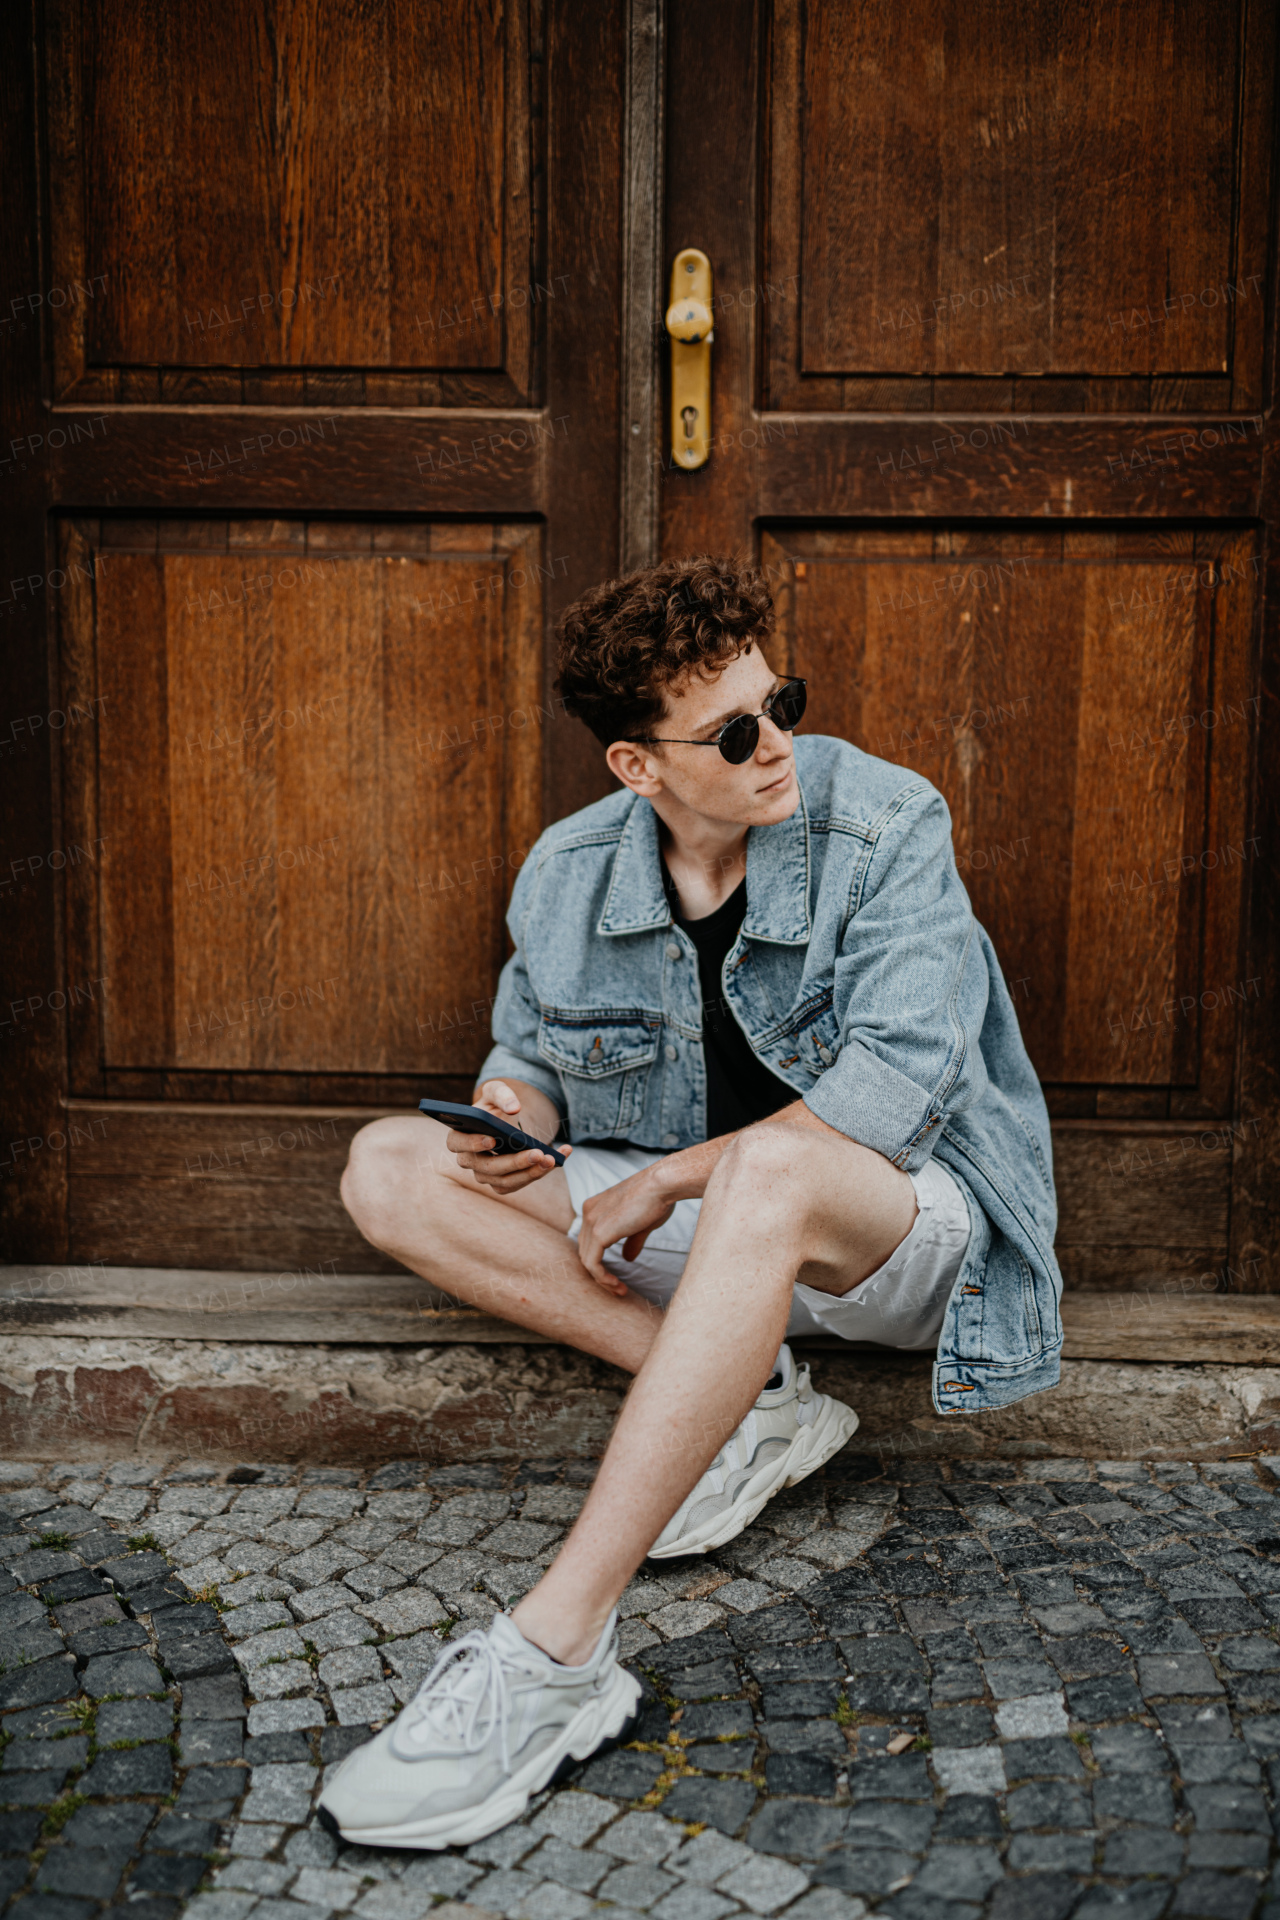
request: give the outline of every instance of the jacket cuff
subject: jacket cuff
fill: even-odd
[[[555,1106],[563,1119],[567,1114],[567,1106],[561,1084],[555,1072],[542,1063],[533,1062],[502,1046],[493,1047],[476,1075],[476,1084],[492,1078],[517,1079],[545,1093]]]
[[[836,1064],[827,1070],[804,1098],[805,1105],[826,1123],[861,1144],[877,1151],[907,1173],[918,1171],[929,1160],[946,1118],[920,1086],[887,1064],[858,1041],[846,1041]]]

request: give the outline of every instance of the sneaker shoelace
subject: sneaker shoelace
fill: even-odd
[[[533,1663],[523,1668],[511,1655],[498,1649],[487,1632],[476,1630],[464,1636],[441,1656],[410,1702],[397,1733],[410,1744],[419,1748],[439,1742],[472,1754],[481,1750],[497,1731],[504,1770],[510,1771],[509,1732],[511,1705],[507,1668],[534,1673]]]

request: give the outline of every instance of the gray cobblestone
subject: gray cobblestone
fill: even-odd
[[[300,1659],[283,1661],[280,1665],[269,1661],[260,1664],[249,1670],[248,1683],[255,1697],[260,1700],[279,1699],[311,1688],[315,1682],[315,1676],[309,1664]]]
[[[382,1635],[409,1636],[436,1625],[449,1612],[434,1590],[420,1587],[400,1591],[385,1598],[361,1604],[355,1611],[372,1622]]]
[[[392,1567],[411,1578],[419,1574],[442,1557],[442,1549],[407,1541],[400,1541],[387,1548],[379,1557],[379,1564]]]
[[[302,1656],[304,1650],[301,1635],[289,1625],[254,1634],[240,1642],[234,1649],[236,1662],[247,1675],[266,1663],[283,1658],[294,1658]]]
[[[659,1901],[649,1910],[656,1920],[723,1920],[723,1916],[741,1913],[741,1909],[734,1900],[708,1887],[688,1883],[679,1887]]]
[[[491,1911],[501,1915],[517,1916],[523,1913],[527,1902],[540,1883],[532,1876],[512,1868],[498,1868],[474,1884],[468,1891],[468,1903],[483,1911]],[[375,1920],[381,1920],[381,1916],[375,1916]]]
[[[256,1702],[248,1711],[248,1732],[251,1738],[299,1730],[324,1725],[324,1710],[322,1704],[315,1699],[291,1699]]]
[[[466,1547],[484,1530],[486,1523],[481,1516],[455,1511],[456,1503],[450,1503],[424,1521],[414,1538],[419,1542],[449,1547]]]
[[[553,1795],[537,1812],[531,1824],[533,1833],[550,1834],[574,1846],[585,1847],[619,1811],[617,1803],[589,1792],[566,1792]]]
[[[414,1893],[425,1892],[449,1896],[462,1896],[475,1880],[482,1876],[483,1869],[453,1854],[422,1854],[408,1861],[404,1869],[402,1883],[406,1891]]]
[[[790,1920],[861,1920],[867,1911],[864,1901],[845,1895],[832,1887],[822,1887],[813,1889],[788,1910]]]
[[[366,1920],[420,1920],[434,1905],[431,1895],[426,1891],[395,1885],[381,1884],[371,1888],[361,1896],[354,1910]]]
[[[263,1898],[255,1910],[255,1920],[326,1920],[326,1909],[288,1899]]]
[[[320,1661],[317,1671],[320,1681],[332,1691],[372,1682],[381,1684],[383,1677],[382,1664],[376,1649],[370,1646],[348,1644],[326,1654]]]
[[[598,1890],[598,1897],[622,1905],[629,1905],[644,1910],[680,1884],[672,1875],[655,1866],[646,1863],[621,1865],[608,1874]],[[477,1889],[475,1898],[479,1901],[483,1889]]]
[[[514,1824],[487,1836],[467,1847],[465,1856],[468,1861],[477,1861],[484,1865],[501,1869],[511,1868],[533,1849],[535,1836],[529,1828]]]
[[[296,1872],[293,1866],[263,1860],[245,1859],[235,1859],[218,1869],[214,1876],[217,1887],[244,1891],[262,1895],[278,1894],[288,1887]]]
[[[263,1537],[265,1542],[277,1548],[282,1555],[289,1550],[295,1553],[306,1551],[325,1538],[327,1530],[325,1521],[318,1519],[297,1519],[292,1518],[272,1523],[264,1532]]]
[[[325,1830],[315,1824],[290,1835],[283,1849],[285,1860],[295,1867],[331,1867],[338,1857],[338,1842]]]
[[[550,1835],[534,1853],[526,1858],[525,1867],[530,1874],[554,1881],[582,1893],[592,1893],[605,1875],[616,1863],[615,1856],[593,1849],[582,1849],[571,1846]]]
[[[546,1879],[525,1899],[519,1910],[525,1920],[586,1920],[586,1916],[596,1910],[593,1902],[581,1893]]]
[[[367,1562],[348,1571],[344,1576],[344,1584],[363,1599],[372,1599],[406,1586],[407,1576],[392,1566],[377,1562]]]
[[[771,1914],[796,1898],[809,1884],[808,1876],[791,1864],[768,1856],[757,1855],[737,1865],[716,1881],[717,1888],[759,1914]]]
[[[453,1596],[476,1589],[487,1573],[500,1571],[500,1564],[485,1554],[470,1549],[447,1554],[430,1569],[432,1590],[444,1596]]]
[[[737,1868],[759,1857],[752,1850],[712,1829],[708,1830],[685,1842],[665,1863],[669,1869],[689,1880],[710,1885]],[[606,1839],[597,1844],[608,1844]]]
[[[365,1503],[363,1494],[353,1490],[317,1487],[302,1491],[294,1510],[299,1517],[313,1516],[331,1520],[345,1520],[363,1509]]]
[[[610,1827],[601,1843],[611,1854],[628,1863],[661,1862],[680,1844],[680,1830],[669,1821],[656,1814],[642,1813],[629,1813]]]
[[[162,1513],[174,1512],[204,1517],[221,1514],[231,1503],[234,1494],[224,1488],[167,1488],[159,1495],[158,1510]]]
[[[288,1610],[278,1601],[267,1601],[229,1609],[222,1614],[222,1628],[233,1641],[247,1640],[272,1628],[293,1625]]]
[[[328,1910],[340,1910],[354,1903],[359,1890],[351,1876],[328,1869],[307,1867],[301,1870],[290,1891],[292,1899],[311,1903]]]
[[[342,1690],[332,1695],[332,1702],[339,1725],[344,1726],[381,1723],[393,1715],[396,1709],[396,1700],[391,1688],[383,1682],[377,1684]]]
[[[260,1766],[252,1768],[250,1789],[240,1816],[247,1821],[282,1822],[289,1825],[305,1823],[310,1810],[312,1792],[316,1778],[315,1769],[306,1763]]]
[[[256,1903],[257,1896],[253,1894],[219,1890],[214,1892],[199,1894],[191,1901],[186,1910],[187,1920],[246,1920]]]
[[[323,1540],[316,1545],[298,1554],[281,1561],[278,1569],[282,1577],[291,1582],[301,1591],[327,1581],[336,1573],[344,1573],[361,1564],[364,1557],[354,1549]]]
[[[231,1831],[228,1845],[231,1853],[237,1857],[264,1858],[275,1850],[286,1830],[283,1825],[267,1823],[253,1824],[244,1823],[236,1825]]]
[[[295,1591],[290,1587],[287,1603],[292,1614],[300,1621],[309,1622],[340,1608],[349,1608],[351,1600],[351,1590],[340,1584],[332,1582],[325,1582],[318,1586]]]

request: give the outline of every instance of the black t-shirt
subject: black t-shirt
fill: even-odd
[[[664,863],[664,884],[674,920],[688,935],[697,951],[703,1012],[703,1041],[707,1080],[706,1115],[708,1140],[743,1128],[795,1101],[797,1094],[758,1059],[723,995],[721,977],[724,960],[737,939],[747,908],[746,880],[710,915],[692,921],[681,913],[678,894]]]

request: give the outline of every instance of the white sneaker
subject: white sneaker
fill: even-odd
[[[525,1639],[507,1614],[496,1615],[487,1632],[474,1631],[448,1648],[399,1717],[343,1761],[326,1783],[320,1802],[322,1824],[352,1842],[433,1850],[470,1843],[514,1821],[567,1760],[583,1760],[607,1741],[618,1741],[633,1723],[641,1684],[617,1663],[616,1614],[612,1614],[588,1663],[575,1667],[562,1666]]]
[[[812,1389],[808,1364],[797,1368],[786,1344],[779,1351],[777,1370],[783,1373],[782,1384],[764,1391],[648,1551],[651,1559],[707,1552],[724,1544],[745,1529],[777,1492],[807,1477],[842,1448],[858,1427],[858,1416],[849,1406]]]

